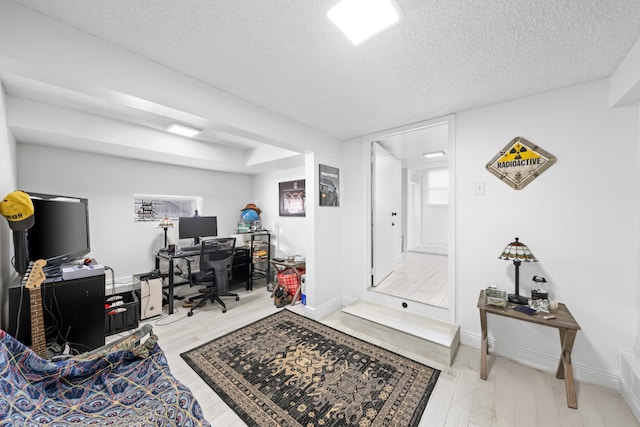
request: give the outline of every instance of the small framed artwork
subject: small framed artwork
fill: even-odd
[[[305,179],[298,180],[279,183],[279,216],[305,216],[306,210]]]
[[[164,217],[176,220],[180,217],[189,216],[193,216],[202,203],[201,198],[197,197],[160,195],[134,194],[134,202],[133,206],[134,214],[134,221],[138,222],[151,221],[158,221]]]
[[[319,167],[319,206],[339,206],[339,169],[334,167],[320,164]]]

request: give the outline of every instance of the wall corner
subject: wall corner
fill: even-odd
[[[640,358],[636,352],[625,350],[620,351],[620,371],[619,378],[620,392],[637,420],[640,422]]]

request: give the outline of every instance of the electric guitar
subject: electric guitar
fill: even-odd
[[[41,357],[46,358],[47,354],[42,302],[42,296],[40,288],[46,277],[43,271],[43,267],[47,264],[45,260],[41,260],[31,261],[27,270],[28,276],[23,277],[23,284],[29,290],[30,300],[31,326],[31,347],[34,352]]]

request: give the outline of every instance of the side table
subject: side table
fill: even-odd
[[[481,331],[482,335],[481,344],[481,357],[480,376],[482,380],[487,380],[487,362],[488,348],[487,325],[487,313],[489,313],[514,319],[538,324],[559,329],[561,351],[560,358],[555,378],[565,379],[567,405],[571,408],[577,409],[577,400],[571,359],[571,355],[577,332],[580,327],[566,306],[562,303],[558,303],[558,309],[548,314],[556,316],[555,319],[545,320],[542,313],[531,315],[521,313],[511,308],[504,308],[486,304],[483,289],[479,296],[477,306],[480,312]]]

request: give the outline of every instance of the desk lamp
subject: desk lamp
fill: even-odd
[[[520,242],[518,237],[516,237],[514,242],[508,244],[499,258],[508,261],[512,260],[515,266],[515,294],[509,294],[508,298],[510,302],[518,304],[527,304],[528,298],[519,295],[519,268],[522,261],[527,262],[538,262],[538,261],[526,245]]]
[[[174,224],[172,223],[171,219],[166,216],[160,221],[160,222],[157,227],[159,228],[163,228],[164,230],[164,248],[167,248],[168,244],[167,237],[167,232],[168,228],[173,228]]]

